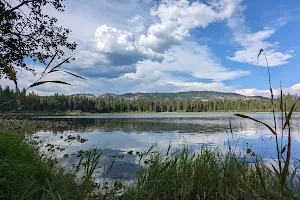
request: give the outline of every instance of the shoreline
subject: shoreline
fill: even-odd
[[[20,196],[27,196],[27,199],[41,199],[41,195],[45,200],[62,199],[83,199],[90,200],[119,199],[128,200],[135,199],[139,200],[146,199],[160,199],[155,197],[167,197],[162,199],[170,199],[175,196],[176,199],[206,199],[223,199],[222,197],[232,196],[237,199],[256,199],[258,195],[264,199],[277,199],[276,196],[280,199],[294,199],[300,195],[300,186],[298,182],[293,188],[288,184],[288,180],[281,184],[281,174],[272,173],[272,169],[260,160],[256,160],[254,170],[246,156],[241,158],[234,153],[226,153],[222,154],[216,149],[204,149],[200,152],[196,154],[189,151],[186,147],[180,153],[168,155],[169,149],[165,155],[164,151],[159,151],[157,155],[149,159],[145,158],[142,162],[149,167],[137,172],[137,179],[134,184],[124,185],[121,180],[116,180],[112,187],[108,188],[106,182],[100,182],[99,185],[95,185],[92,178],[95,168],[88,171],[85,179],[78,179],[74,170],[61,167],[54,159],[39,156],[36,145],[27,141],[24,136],[13,132],[6,132],[0,131],[0,153],[2,162],[0,164],[0,185],[2,196],[6,199],[20,199]],[[102,152],[86,150],[84,155],[77,154],[77,156],[92,155],[97,156],[98,160],[92,160],[90,164],[94,164],[98,163]],[[106,187],[106,190],[99,190],[100,187]],[[167,156],[167,159],[159,159],[163,156]],[[250,157],[256,156],[248,153]],[[50,149],[55,149],[54,144]],[[143,155],[147,155],[151,149]],[[300,178],[297,174],[295,178]],[[189,187],[185,187],[187,182]],[[243,192],[238,192],[241,188]]]
[[[153,115],[153,114],[162,115],[166,114],[173,115],[183,115],[187,114],[192,115],[196,115],[215,114],[234,114],[238,113],[247,114],[272,114],[272,112],[258,111],[257,112],[253,111],[223,111],[217,112],[218,111],[214,112],[117,112],[107,113],[87,112],[76,113],[60,112],[56,112],[58,113],[52,112],[44,112],[34,113],[30,112],[20,113],[11,113],[18,116],[29,116],[27,117],[34,116],[71,116],[90,115],[138,115],[148,115],[146,114]],[[281,114],[281,112],[275,112],[275,114]],[[300,112],[292,112],[295,114],[299,114]]]

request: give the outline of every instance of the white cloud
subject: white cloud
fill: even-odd
[[[124,30],[119,30],[115,28],[106,25],[102,25],[96,29],[95,36],[96,47],[98,51],[109,54],[124,54],[122,55],[128,54],[128,56],[139,56],[145,59],[157,60],[161,60],[162,59],[162,55],[156,53],[149,49],[146,49],[139,45],[135,44],[135,38],[133,34]]]
[[[135,51],[136,49],[134,43],[134,36],[130,33],[126,31],[117,30],[117,29],[106,25],[102,25],[96,29],[95,34],[96,46],[99,51],[111,53],[111,52],[116,51],[122,52],[127,51]]]
[[[209,5],[199,2],[191,2],[187,0],[179,0],[177,1],[163,1],[157,6],[152,8],[150,16],[143,17],[160,21],[149,26],[146,36],[140,33],[142,30],[134,30],[131,32],[124,29],[119,29],[105,24],[98,27],[95,32],[94,41],[80,44],[76,54],[76,62],[72,69],[86,76],[97,77],[110,77],[115,78],[126,73],[134,73],[136,63],[151,60],[151,64],[158,66],[157,62],[161,62],[167,54],[163,54],[175,45],[180,45],[191,29],[199,27],[205,28],[208,24],[226,19],[232,15],[239,4],[241,0],[233,0],[211,1]],[[195,63],[191,67],[186,66],[184,72],[190,73],[193,77],[200,78],[211,79],[216,81],[233,79],[240,76],[249,74],[248,72],[242,71],[229,71],[213,60],[211,55],[203,47],[200,53],[196,54],[201,57],[203,71],[200,72],[191,68],[195,68]],[[144,27],[143,19],[141,15],[137,14],[126,20],[131,24],[137,24]],[[178,49],[177,53],[184,50],[186,49]],[[181,65],[185,65],[183,60],[181,60]],[[198,49],[197,44],[192,47]],[[165,63],[159,66],[164,68]],[[180,72],[183,67],[179,66]],[[208,68],[204,70],[204,65]],[[192,59],[196,60],[195,55]],[[139,29],[139,27],[134,28]],[[132,30],[132,28],[127,29]]]
[[[235,90],[234,92],[244,95],[249,96],[261,96],[270,97],[270,90],[263,90],[252,88],[248,89]],[[283,93],[286,94],[295,94],[300,95],[300,83],[298,83],[288,88],[282,88]],[[280,88],[276,88],[272,90],[274,91],[273,92],[274,96],[279,96],[280,94]]]
[[[205,4],[201,2],[197,1],[191,2],[187,0],[176,0],[178,1],[165,0],[159,5],[151,10],[151,15],[158,18],[159,22],[151,25],[148,29],[147,35],[142,34],[139,39],[139,44],[147,48],[151,48],[153,51],[161,53],[170,48],[171,46],[179,44],[185,37],[189,36],[189,30],[199,27],[205,28],[207,26],[211,23],[219,21],[224,20],[231,16],[241,1],[237,0],[210,1],[210,4]]]
[[[89,42],[93,41],[96,28],[104,24],[108,24],[113,27],[117,27],[119,29],[129,30],[132,27],[128,25],[127,20],[137,15],[144,15],[151,8],[153,4],[152,0],[124,0],[120,1],[102,0],[101,1],[97,0],[78,0],[74,1],[64,1],[65,11],[61,13],[57,12],[52,9],[47,9],[47,14],[52,15],[58,18],[59,24],[72,30],[71,39],[78,41]]]
[[[261,90],[253,88],[249,89],[244,89],[236,90],[233,92],[247,96],[259,96],[270,97],[270,90]]]
[[[145,19],[142,16],[138,15],[136,15],[134,16],[128,20],[128,23],[133,25],[135,26],[134,28],[134,32],[137,33],[143,32],[145,29],[145,21],[144,23]]]
[[[144,29],[144,24],[140,15],[135,15],[128,20],[129,24],[137,24],[133,32],[112,27],[105,24],[98,27],[95,32],[94,48],[90,48],[93,44],[87,46],[84,51],[86,52],[88,48],[92,58],[88,60],[93,60],[96,54],[99,54],[99,60],[93,64],[108,64],[114,66],[128,65],[137,63],[139,61],[148,60],[148,59],[160,62],[163,58],[162,53],[166,51],[173,46],[179,44],[183,39],[189,35],[189,30],[195,28],[200,27],[204,28],[211,23],[223,20],[231,16],[239,3],[240,3],[240,0],[233,0],[211,1],[211,4],[206,4],[199,2],[195,2],[191,3],[187,0],[180,0],[176,1],[163,1],[158,6],[151,9],[151,18],[159,20],[159,23],[152,24],[148,29],[146,35],[141,33]],[[78,51],[80,57],[84,52]]]
[[[193,91],[217,91],[228,92],[232,90],[232,87],[228,86],[227,87],[224,83],[218,82],[205,83],[201,82],[181,82],[175,81],[173,82],[169,82],[167,83],[177,87],[176,92]]]
[[[141,62],[137,64],[137,71],[134,75],[138,76],[141,70],[149,70],[166,72],[170,73],[175,72],[180,72],[186,75],[194,78],[205,79],[216,81],[231,80],[243,76],[247,75],[251,72],[247,71],[239,70],[233,71],[229,70],[216,61],[215,61],[213,56],[207,46],[201,46],[193,42],[186,42],[180,46],[176,46],[167,51],[164,55],[165,59],[162,63],[158,63],[147,61]]]
[[[269,67],[282,65],[287,64],[289,59],[293,57],[293,51],[287,50],[283,52],[279,50],[279,42],[271,42],[267,40],[277,31],[273,28],[265,27],[263,30],[255,32],[251,32],[245,24],[245,20],[243,14],[244,7],[240,6],[236,13],[229,18],[228,22],[228,26],[230,27],[234,34],[236,42],[241,46],[241,49],[236,50],[233,56],[228,58],[228,59],[239,62],[244,63],[260,66],[267,66],[264,56],[260,56],[258,60],[257,58],[259,52],[261,48],[265,50],[267,56]]]
[[[247,63],[260,66],[266,66],[266,62],[264,56],[261,56],[258,60],[257,57],[258,53],[260,49],[264,49],[266,53],[269,65],[270,66],[277,66],[287,64],[289,59],[293,56],[292,51],[281,52],[277,50],[278,46],[278,43],[272,43],[265,41],[276,31],[272,29],[265,29],[254,33],[243,34],[236,36],[236,40],[241,44],[242,48],[241,50],[237,50],[234,54],[234,56],[229,58],[231,60],[244,63]]]
[[[91,80],[90,85],[101,85],[101,88],[93,89],[93,93],[98,93],[113,92],[117,93],[134,92],[172,92],[196,90],[232,91],[233,88],[224,84],[220,81],[234,79],[248,74],[251,72],[238,70],[234,71],[229,70],[214,60],[207,46],[200,46],[192,42],[187,42],[182,45],[174,47],[167,51],[164,55],[166,59],[161,63],[154,62],[149,60],[147,60],[137,63],[135,72],[126,73],[122,76],[111,79],[101,78]],[[184,77],[178,77],[172,73],[179,73]],[[209,82],[202,81],[194,79],[207,79]]]
[[[163,55],[154,52],[150,49],[146,49],[143,47],[136,44],[135,37],[133,33],[123,30],[119,30],[110,26],[102,25],[96,29],[95,34],[94,43],[80,44],[75,55],[76,61],[71,67],[69,64],[69,68],[89,77],[118,77],[123,74],[129,72],[135,72],[135,64],[140,61],[147,60],[151,60],[155,62],[161,62],[163,59]]]

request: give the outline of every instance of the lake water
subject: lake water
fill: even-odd
[[[111,179],[123,177],[123,178],[134,179],[137,171],[141,168],[140,157],[136,154],[147,151],[151,146],[155,144],[157,149],[166,150],[171,142],[173,150],[186,146],[195,151],[199,150],[201,147],[210,148],[219,148],[226,151],[230,143],[232,149],[242,154],[246,154],[246,149],[249,148],[258,155],[263,156],[266,161],[276,158],[275,139],[267,128],[261,124],[245,119],[234,117],[233,114],[104,114],[98,115],[90,115],[43,117],[52,120],[62,120],[71,122],[71,125],[58,131],[50,130],[39,131],[37,134],[41,139],[46,140],[46,144],[51,143],[66,149],[62,152],[58,151],[55,155],[60,159],[64,166],[76,161],[76,156],[70,156],[66,159],[62,157],[66,154],[70,155],[80,150],[88,150],[92,148],[100,148],[104,151],[100,160],[97,173],[101,174],[110,162],[113,155],[123,155],[121,159],[116,159],[112,169],[105,177]],[[300,114],[294,114],[292,122],[292,158],[300,159]],[[274,126],[272,114],[247,114],[250,116]],[[75,140],[68,140],[65,138],[72,136],[78,137],[87,139],[87,141],[82,143]],[[277,118],[279,129],[281,124],[281,118],[278,113]],[[285,137],[282,147],[288,142]],[[231,117],[231,129],[229,121]],[[250,154],[248,159],[251,160]]]

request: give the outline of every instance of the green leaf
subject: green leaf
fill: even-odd
[[[47,83],[55,83],[59,84],[72,85],[66,82],[60,81],[39,81],[41,82],[37,82],[29,86],[29,88],[30,88],[40,85]]]
[[[63,70],[62,71],[76,77],[86,80],[85,78],[80,76],[67,71]]]
[[[14,82],[17,87],[17,83],[16,74],[12,68],[7,66],[6,66],[9,76],[12,81],[14,81]]]
[[[281,153],[282,154],[285,152],[287,145],[286,145],[282,148]]]
[[[278,177],[280,177],[280,173],[279,172],[273,164],[271,162],[271,165],[275,173]]]
[[[3,63],[5,71],[8,75],[11,81],[12,80],[15,84],[17,88],[17,81],[16,74],[12,67],[9,67],[7,63],[4,61],[2,57],[0,57],[1,58],[1,62]]]
[[[257,162],[255,162],[256,171],[257,171],[259,178],[259,179],[264,190],[266,189],[265,182],[260,168]]]
[[[167,167],[168,169],[168,167],[171,163],[171,161],[167,162],[167,164],[160,170],[159,174],[163,172]]]
[[[272,129],[274,128],[272,128],[267,124],[258,120],[254,118],[252,118],[246,115],[240,114],[233,114],[236,116],[243,118],[250,119],[256,122],[260,123],[264,125],[275,135],[277,135],[277,133]]]
[[[285,129],[288,124],[290,120],[294,109],[297,103],[300,99],[300,98],[298,98],[291,108],[290,112],[289,113],[286,117],[286,121],[284,126],[283,129]]]
[[[295,168],[291,175],[290,180],[291,186],[293,183],[293,181],[295,177],[297,172],[297,168]]]
[[[291,132],[289,120],[287,121],[288,131],[288,142],[287,146],[288,148],[287,150],[286,161],[283,169],[282,172],[280,179],[281,185],[284,185],[286,181],[286,178],[288,174],[290,162],[291,152]],[[287,115],[286,117],[288,117]]]
[[[283,92],[281,87],[280,92],[281,90],[280,95],[280,109],[283,113]]]

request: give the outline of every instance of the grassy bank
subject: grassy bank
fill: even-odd
[[[33,200],[37,199],[41,200],[68,199],[84,199],[86,196],[86,192],[81,185],[77,183],[75,174],[71,172],[66,172],[56,164],[55,160],[48,159],[40,157],[35,146],[24,142],[24,138],[22,135],[9,132],[0,132],[0,199],[11,200]]]
[[[229,153],[225,155],[216,150],[212,151],[203,149],[200,154],[192,154],[186,149],[182,153],[164,158],[159,155],[152,157],[151,162],[148,167],[139,173],[137,183],[134,187],[128,188],[122,199],[186,199],[254,199],[300,199],[300,189],[299,184],[292,184],[290,179],[283,185],[281,185],[279,176],[264,164],[253,157],[257,164],[249,164],[245,158],[239,158],[234,154]],[[299,181],[298,177],[294,177],[293,181]]]
[[[60,168],[54,160],[43,158],[40,157],[35,146],[24,141],[24,137],[18,134],[14,134],[10,132],[0,132],[0,199],[4,199],[8,200],[13,199],[47,199],[76,199],[80,200],[99,199],[122,199],[127,200],[136,199],[140,200],[165,199],[264,199],[300,199],[300,193],[299,178],[291,169],[289,177],[284,184],[281,184],[279,175],[254,157],[248,156],[252,161],[256,160],[256,164],[249,164],[245,158],[239,158],[234,153],[223,154],[217,150],[210,150],[202,149],[200,153],[196,154],[190,152],[186,149],[179,153],[172,153],[168,150],[165,154],[154,152],[148,154],[147,160],[142,161],[147,165],[138,174],[137,182],[132,185],[115,184],[111,191],[102,192],[93,192],[93,186],[90,181],[77,182],[75,172],[67,172]],[[115,194],[119,191],[124,191],[117,196]]]

